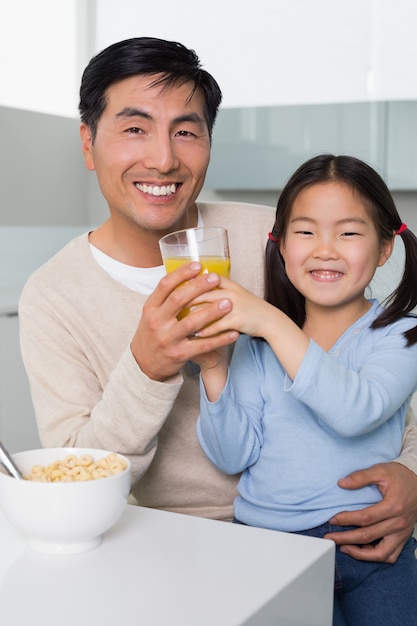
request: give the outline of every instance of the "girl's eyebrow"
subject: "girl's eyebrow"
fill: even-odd
[[[346,217],[335,222],[336,225],[341,225],[349,223],[356,223],[365,225],[369,222],[363,218],[353,217]],[[295,216],[297,217],[291,218],[290,223],[303,222],[311,223],[315,223],[317,220],[307,216]]]
[[[290,219],[290,223],[294,223],[300,221],[310,222],[314,222],[317,221],[312,218],[304,216],[298,216]]]

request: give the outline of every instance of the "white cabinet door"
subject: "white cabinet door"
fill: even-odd
[[[20,353],[19,338],[19,323],[17,315],[0,315],[0,438],[4,445],[12,452],[41,447],[37,430],[28,381]]]

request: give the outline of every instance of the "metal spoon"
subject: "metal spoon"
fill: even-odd
[[[23,480],[23,477],[20,471],[15,464],[7,450],[4,447],[0,440],[0,461],[10,475],[15,478]]]

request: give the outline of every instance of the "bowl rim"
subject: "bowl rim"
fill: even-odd
[[[10,454],[19,469],[19,458],[29,454],[45,453],[49,454],[56,451],[56,460],[63,460],[58,457],[65,455],[68,456],[72,454],[79,457],[83,454],[91,454],[94,460],[105,457],[113,453],[122,458],[127,464],[125,469],[115,474],[92,480],[76,481],[65,481],[49,482],[26,480],[19,480],[9,475],[5,469],[0,465],[0,478],[9,478],[19,484],[52,485],[50,484],[58,485],[75,486],[83,484],[88,485],[95,484],[103,479],[111,479],[115,480],[131,472],[131,462],[129,458],[122,453],[96,448],[72,447],[56,447],[52,448],[42,447],[44,448],[29,449],[16,452]],[[42,458],[38,462],[31,462],[31,464],[43,464]],[[24,470],[22,473],[25,474]]]

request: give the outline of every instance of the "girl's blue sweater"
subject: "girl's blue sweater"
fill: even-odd
[[[339,488],[336,481],[355,470],[395,459],[401,450],[405,416],[411,397],[417,386],[417,344],[408,348],[402,332],[416,325],[416,317],[406,318],[385,328],[371,330],[370,325],[382,310],[373,300],[370,310],[346,331],[327,353],[312,340],[295,380],[291,382],[267,342],[242,335],[236,344],[225,388],[216,403],[209,403],[201,384],[201,413],[197,426],[200,443],[211,461],[226,474],[242,473],[235,502],[235,516],[246,524],[286,531],[304,530],[320,525],[340,511],[363,508],[382,499],[375,485],[352,491]]]

